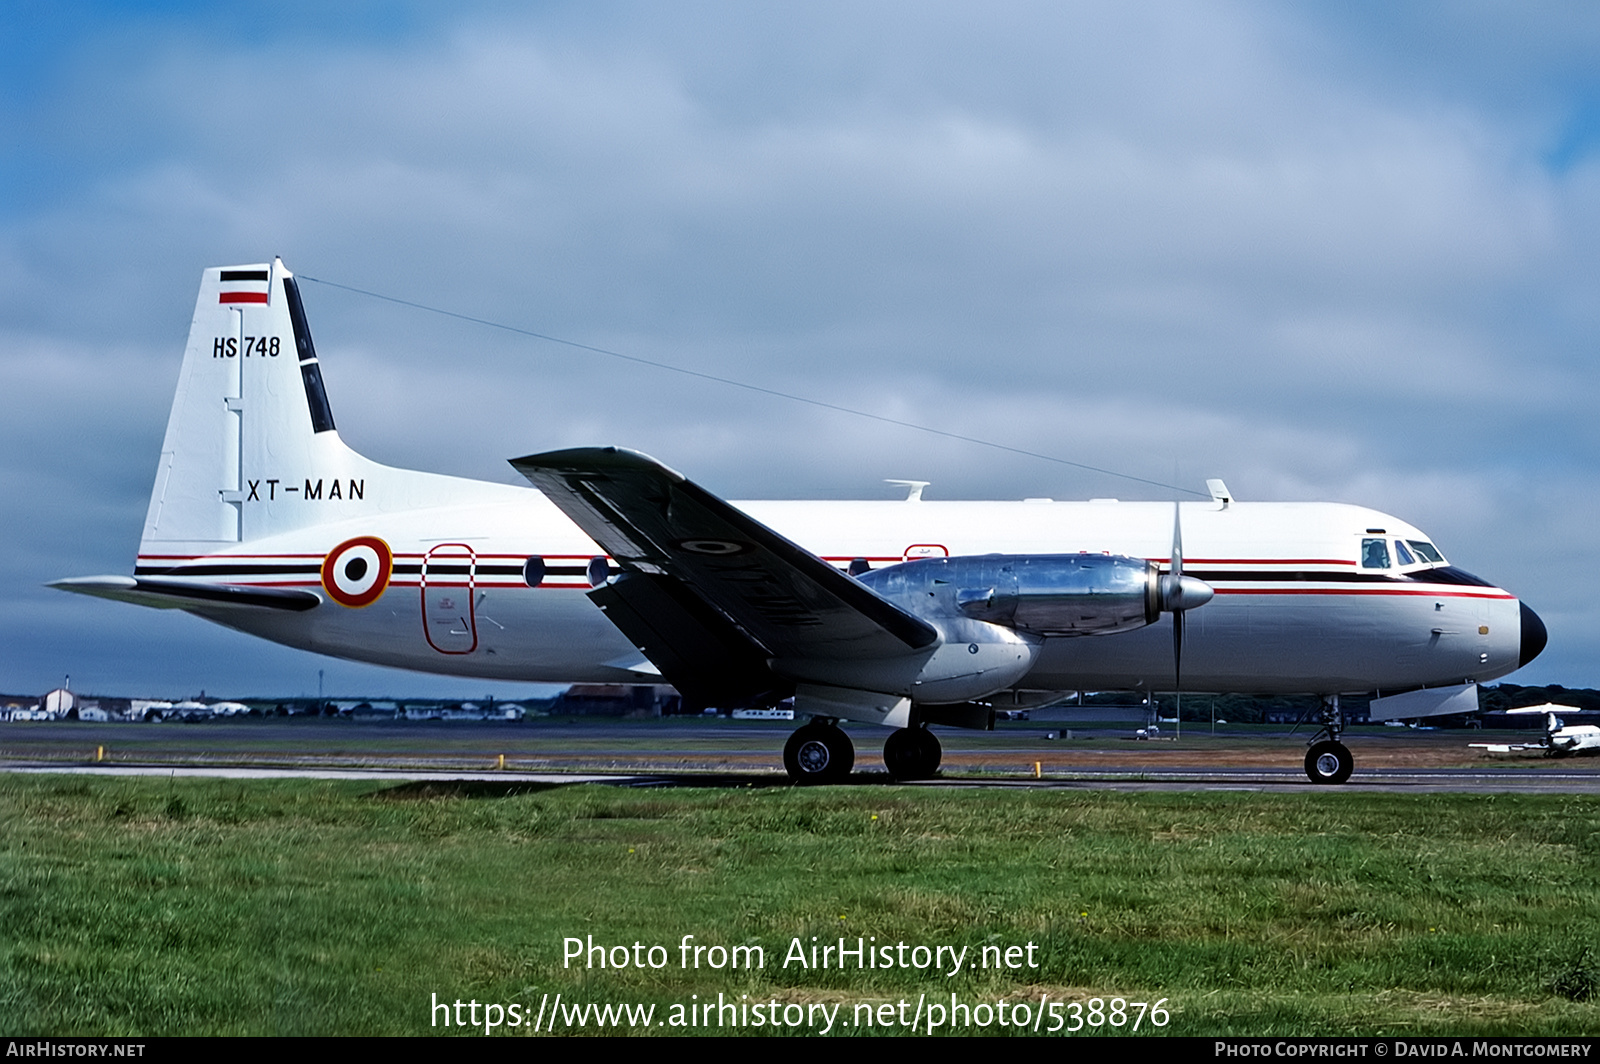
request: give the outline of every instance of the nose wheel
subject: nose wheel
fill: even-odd
[[[833,722],[814,720],[793,732],[784,747],[784,765],[792,780],[801,784],[820,784],[840,782],[847,778],[853,768],[854,750],[848,735]]]
[[[1353,756],[1343,744],[1332,740],[1315,743],[1308,751],[1305,760],[1305,771],[1312,782],[1322,784],[1341,784],[1347,781],[1353,771],[1354,763]]]
[[[1336,785],[1345,783],[1352,773],[1354,765],[1353,754],[1337,740],[1345,725],[1338,694],[1323,697],[1320,705],[1321,728],[1313,740],[1305,759],[1304,765],[1307,776],[1313,783]]]
[[[942,748],[936,737],[924,727],[901,728],[892,733],[885,743],[883,754],[884,763],[893,778],[897,780],[915,780],[932,778],[937,772],[942,758]]]

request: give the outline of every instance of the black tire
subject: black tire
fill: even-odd
[[[1345,746],[1335,741],[1323,741],[1315,744],[1308,750],[1305,760],[1305,772],[1313,783],[1337,785],[1346,782],[1352,773],[1354,765],[1353,756]]]
[[[937,772],[942,758],[942,748],[935,736],[925,728],[917,727],[895,730],[885,743],[883,755],[885,764],[891,776],[897,780],[916,780],[932,778]]]
[[[916,732],[921,729],[901,728],[891,733],[885,742],[883,749],[883,757],[884,763],[891,777],[896,780],[907,780],[919,778],[918,772],[919,752]]]
[[[938,773],[942,758],[942,746],[935,735],[926,728],[919,728],[920,735],[919,740],[921,763],[921,778],[932,778]]]
[[[822,784],[839,782],[848,777],[853,767],[854,749],[849,737],[838,727],[824,724],[810,723],[796,730],[786,743],[783,756],[785,768],[794,782],[802,784]]]

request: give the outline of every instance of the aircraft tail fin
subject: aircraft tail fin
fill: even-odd
[[[352,451],[339,437],[298,285],[280,259],[266,264],[209,268],[204,272],[142,537],[140,555],[173,558],[216,552],[232,544],[396,508],[450,504],[470,497],[481,501],[486,486],[455,478],[382,466]]]

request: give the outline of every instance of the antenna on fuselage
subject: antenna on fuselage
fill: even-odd
[[[903,487],[908,488],[907,502],[922,502],[923,492],[926,487],[930,486],[931,482],[915,480],[888,479],[884,482]]]

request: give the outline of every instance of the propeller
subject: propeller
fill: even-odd
[[[1160,579],[1160,609],[1173,613],[1173,652],[1175,689],[1178,697],[1179,717],[1181,723],[1181,664],[1185,633],[1185,613],[1210,601],[1215,591],[1201,579],[1183,576],[1183,557],[1180,504],[1175,503],[1173,537],[1170,555],[1170,572]]]

